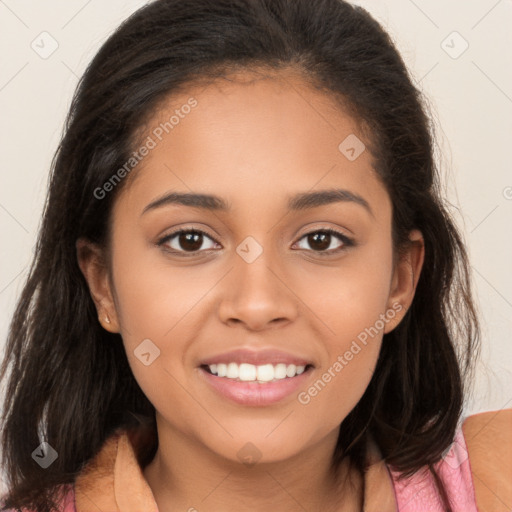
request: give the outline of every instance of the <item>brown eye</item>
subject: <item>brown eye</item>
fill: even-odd
[[[193,232],[187,233],[180,233],[177,238],[178,242],[178,245],[186,251],[195,251],[200,249],[202,245],[203,241],[203,235],[199,233]]]
[[[343,234],[333,229],[323,229],[308,233],[300,239],[306,241],[311,250],[320,254],[325,253],[326,255],[336,253],[346,248],[354,245],[354,242]],[[336,247],[335,239],[338,239],[338,244]],[[300,247],[304,249],[308,247]]]
[[[308,242],[313,249],[322,251],[328,249],[330,245],[331,239],[332,236],[330,234],[323,232],[316,233],[307,235]]]
[[[194,230],[180,230],[170,234],[163,238],[158,244],[171,248],[174,252],[180,252],[189,253],[200,252],[200,250],[210,249],[214,247],[203,247],[206,238],[212,241],[214,246],[215,242],[208,234],[200,230]]]

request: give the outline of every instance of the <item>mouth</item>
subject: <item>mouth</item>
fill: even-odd
[[[209,387],[218,395],[240,405],[253,406],[267,406],[281,401],[290,396],[300,388],[305,386],[315,367],[311,364],[299,365],[282,363],[257,365],[231,362],[232,363],[203,364],[199,366],[199,373]]]

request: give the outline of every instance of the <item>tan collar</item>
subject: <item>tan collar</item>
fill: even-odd
[[[75,502],[77,512],[90,512],[99,510],[111,512],[156,512],[158,509],[150,487],[145,479],[136,457],[132,443],[125,431],[120,431],[106,440],[100,451],[76,479],[75,486]]]
[[[98,454],[87,465],[77,479],[75,485],[76,512],[89,512],[101,510],[111,512],[157,512],[158,508],[151,490],[138,463],[133,442],[125,431],[119,431],[106,441]],[[391,477],[387,468],[381,458],[377,447],[373,442],[370,446],[371,465],[365,477],[365,507],[364,512],[398,512]]]

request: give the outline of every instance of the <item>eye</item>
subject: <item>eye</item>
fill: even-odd
[[[354,246],[355,245],[352,239],[334,229],[326,228],[319,230],[310,232],[304,235],[300,240],[304,240],[309,244],[313,251],[317,253],[321,256],[325,256],[340,252],[348,247]],[[335,246],[335,241],[334,237],[341,241],[341,245]]]
[[[215,248],[215,244],[220,245],[209,234],[202,230],[196,228],[192,229],[186,229],[182,228],[167,235],[158,241],[157,245],[162,246],[170,252],[179,253],[184,256],[193,255],[201,251]],[[299,239],[299,244],[303,239],[309,244],[312,249],[309,249],[321,256],[326,256],[341,252],[347,248],[355,245],[354,241],[342,233],[330,228],[325,228],[307,233]],[[203,247],[206,238],[212,242],[213,246],[207,247]],[[335,245],[335,237],[340,243],[337,248]],[[303,246],[298,248],[304,249]]]
[[[166,236],[159,241],[157,245],[168,247],[174,252],[189,253],[196,253],[202,249],[205,250],[214,248],[212,247],[202,247],[204,242],[205,237],[212,241],[215,246],[216,241],[205,232],[199,229],[180,229]]]

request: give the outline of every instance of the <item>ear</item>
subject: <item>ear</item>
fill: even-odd
[[[419,230],[412,230],[409,235],[410,244],[399,256],[395,266],[391,283],[389,299],[388,298],[387,310],[393,310],[397,312],[394,318],[387,322],[383,333],[389,333],[398,325],[405,315],[412,303],[421,271],[423,266],[425,249],[423,235]]]
[[[83,238],[79,238],[76,243],[77,257],[79,266],[87,282],[93,300],[96,306],[99,321],[103,328],[110,332],[114,333],[119,332],[119,325],[115,305],[113,298],[112,287],[109,277],[108,267],[104,251],[99,245]]]

